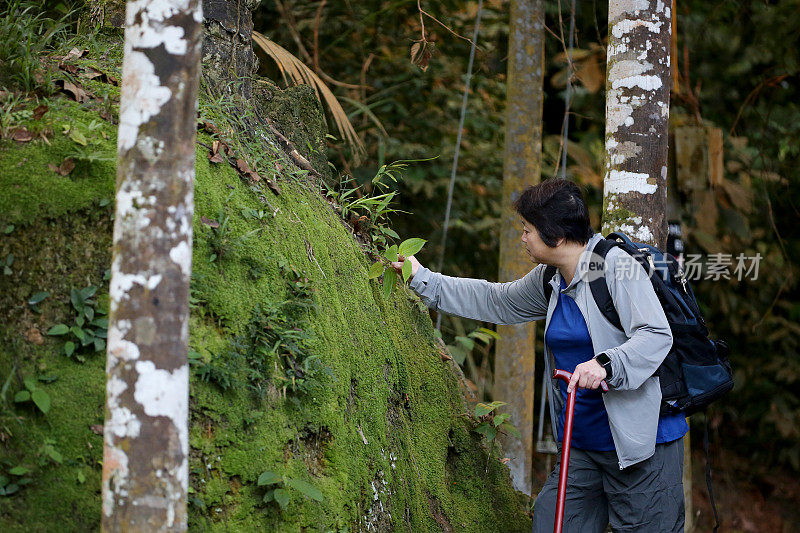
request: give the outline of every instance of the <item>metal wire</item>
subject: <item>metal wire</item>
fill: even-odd
[[[450,181],[449,185],[444,224],[441,242],[441,250],[437,272],[441,272],[445,254],[447,236],[449,225],[453,194],[461,143],[471,79],[477,40],[479,32],[482,13],[482,7],[483,1],[479,0],[475,26],[473,34],[472,42],[462,101],[458,130]],[[440,330],[442,314],[438,312],[436,324],[436,328]]]

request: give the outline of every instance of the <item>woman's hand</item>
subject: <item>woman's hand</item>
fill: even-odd
[[[408,281],[411,281],[421,265],[417,259],[413,256],[405,257],[400,255],[398,256],[399,262],[392,262],[391,264],[398,274],[402,275],[402,268],[405,261],[409,261],[412,266],[411,275],[408,279]]]
[[[602,381],[606,378],[607,372],[594,358],[577,365],[573,373],[567,389],[568,395],[577,387],[589,389],[597,389]]]

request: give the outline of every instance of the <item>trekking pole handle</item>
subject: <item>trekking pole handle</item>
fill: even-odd
[[[553,371],[553,378],[560,379],[564,381],[565,383],[569,384],[572,376],[572,373],[562,370],[557,369]],[[609,391],[609,388],[605,380],[600,381],[600,388],[604,393]]]

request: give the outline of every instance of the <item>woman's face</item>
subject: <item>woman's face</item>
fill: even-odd
[[[521,239],[532,262],[537,263],[546,263],[550,256],[552,249],[543,242],[534,226],[527,221],[522,219],[523,230]]]

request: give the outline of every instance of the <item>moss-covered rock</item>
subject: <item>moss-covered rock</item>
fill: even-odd
[[[281,186],[278,196],[262,183],[250,184],[228,163],[211,163],[206,148],[198,144],[191,330],[190,530],[219,531],[527,531],[531,522],[524,509],[527,498],[512,489],[507,468],[489,454],[465,409],[457,372],[438,352],[430,319],[412,293],[402,288],[386,299],[378,281],[366,279],[369,260],[322,195],[320,188],[287,163],[258,171]],[[79,104],[60,96],[47,101],[48,112],[39,120],[21,113],[20,124],[43,133],[48,141],[0,141],[0,257],[5,271],[0,282],[0,383],[4,408],[0,423],[0,484],[8,495],[0,496],[0,529],[6,531],[87,531],[99,529],[105,373],[103,352],[81,346],[74,333],[47,335],[56,323],[92,330],[100,338],[107,293],[113,211],[115,130],[102,99]],[[276,108],[301,110],[292,119],[308,139],[321,139],[324,121],[303,90],[283,93],[271,86]],[[75,323],[71,290],[99,286],[91,304],[100,321],[93,325]],[[27,385],[45,392],[50,401],[46,414],[33,401],[13,401]],[[322,493],[321,501],[303,484],[289,482],[258,486],[259,477],[267,471],[307,483]],[[281,339],[290,345],[292,335],[305,337],[302,350],[264,348],[264,342]],[[289,494],[285,508],[263,497],[277,487]],[[66,177],[53,169],[70,156],[77,165]],[[32,294],[49,292],[41,303],[28,304]],[[74,353],[65,356],[66,341],[78,344]],[[212,139],[204,132],[198,141],[211,145]],[[95,63],[102,71],[120,66]],[[260,147],[265,153],[273,150],[265,140]]]

